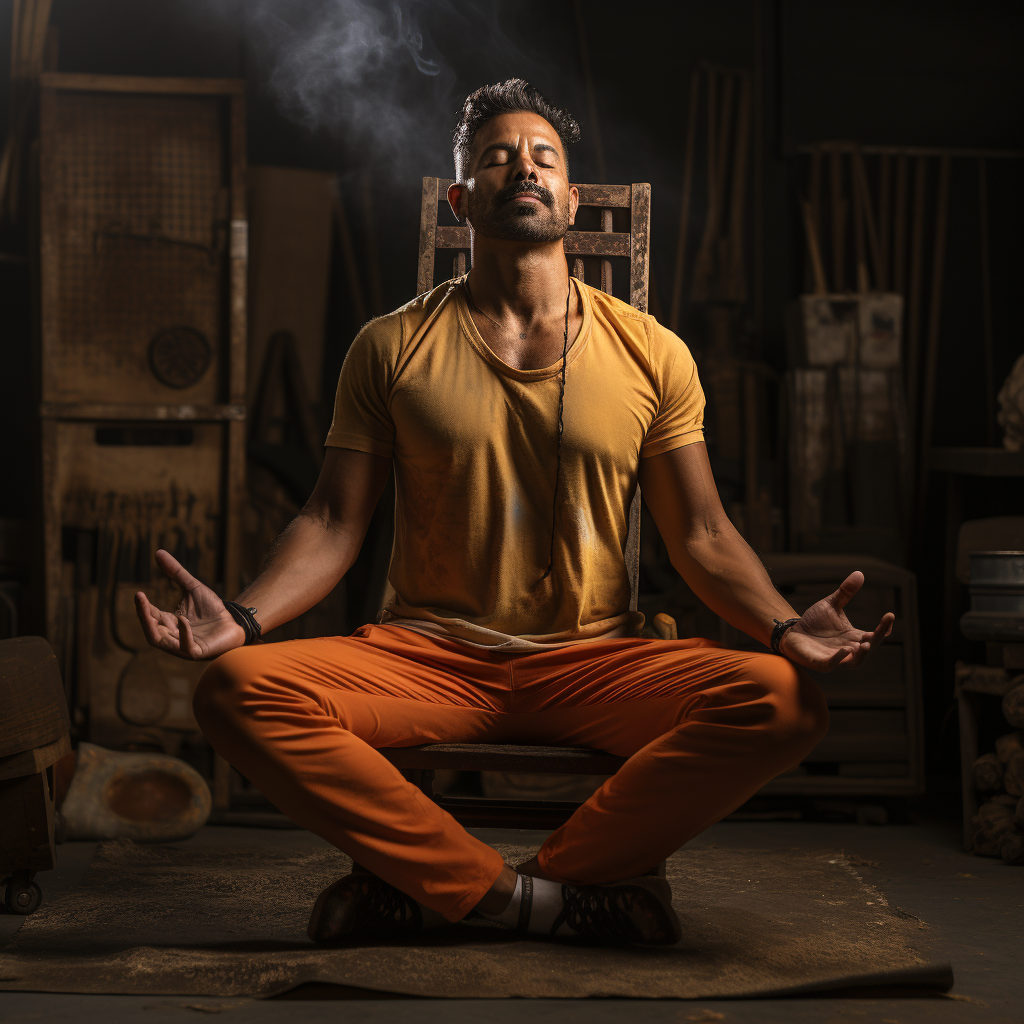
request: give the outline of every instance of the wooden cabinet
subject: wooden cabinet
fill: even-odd
[[[38,167],[38,373],[43,457],[42,490],[46,632],[71,680],[78,721],[90,739],[108,746],[174,746],[181,734],[197,732],[188,700],[202,666],[188,666],[147,647],[134,613],[132,595],[141,587],[166,608],[177,603],[176,591],[156,574],[152,556],[158,545],[171,549],[203,581],[231,597],[238,590],[240,509],[243,497],[245,444],[247,228],[243,81],[46,74],[41,79]]]

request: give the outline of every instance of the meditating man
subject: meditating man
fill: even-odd
[[[472,227],[472,269],[365,326],[342,366],[324,466],[310,502],[277,540],[256,582],[227,605],[162,551],[158,563],[186,592],[176,614],[155,609],[140,592],[137,607],[151,644],[186,659],[215,659],[195,691],[195,716],[214,748],[296,823],[330,841],[362,867],[319,894],[308,930],[318,943],[399,937],[477,914],[525,932],[619,942],[672,943],[681,936],[666,882],[650,872],[679,847],[743,803],[770,779],[798,764],[826,733],[828,716],[822,693],[794,664],[820,670],[856,666],[890,631],[890,614],[870,633],[853,628],[842,609],[864,582],[855,572],[830,596],[798,618],[722,510],[703,441],[703,395],[688,347],[653,318],[569,276],[562,240],[578,209],[566,156],[578,126],[524,81],[510,80],[469,95],[454,136],[456,180],[447,193],[451,208]],[[528,861],[514,869],[402,776],[376,749],[437,742],[514,743],[592,747],[629,759]],[[740,653],[701,639],[641,639],[624,558],[629,509],[638,481],[677,571],[712,610],[777,653]],[[352,564],[392,467],[397,487],[395,542],[389,577],[395,593],[378,622],[341,636],[252,647],[261,634],[301,614],[329,594]]]

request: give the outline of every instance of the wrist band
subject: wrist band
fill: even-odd
[[[261,632],[261,626],[255,617],[256,607],[249,608],[232,601],[226,601],[225,606],[236,622],[242,627],[245,634],[245,646],[260,642]]]
[[[794,617],[784,621],[773,619],[775,624],[771,636],[770,643],[770,647],[773,653],[777,655],[781,655],[780,645],[783,637],[787,631],[800,621],[799,617]]]

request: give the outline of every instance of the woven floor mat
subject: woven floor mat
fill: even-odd
[[[75,893],[44,903],[0,954],[0,990],[96,993],[272,997],[309,982],[428,997],[553,997],[732,998],[891,985],[947,990],[953,984],[949,965],[923,960],[913,949],[922,922],[889,904],[881,893],[865,883],[842,854],[704,848],[678,853],[668,861],[668,873],[684,939],[674,947],[611,949],[521,938],[487,922],[464,923],[409,944],[321,950],[305,938],[306,923],[317,893],[350,868],[348,859],[313,836],[297,832],[280,834],[272,841],[222,842],[205,830],[186,843],[144,846],[120,840],[103,844]],[[498,846],[507,861],[515,864],[533,854],[528,847]]]

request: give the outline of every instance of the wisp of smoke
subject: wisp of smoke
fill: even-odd
[[[377,173],[400,178],[432,173],[451,174],[451,134],[465,92],[456,89],[457,73],[430,32],[433,25],[449,48],[458,53],[461,76],[472,76],[469,88],[513,74],[527,75],[536,64],[498,26],[499,3],[480,0],[436,0],[428,5],[417,0],[253,0],[244,6],[248,48],[283,114],[314,132],[328,132],[362,165],[373,164]]]

